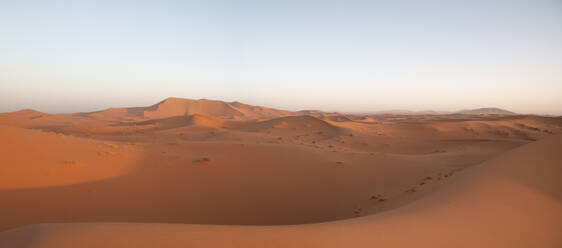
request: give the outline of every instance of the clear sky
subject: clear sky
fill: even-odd
[[[144,106],[153,104],[169,96],[225,100],[292,110],[309,109],[356,112],[396,109],[425,110],[452,110],[494,106],[522,113],[562,114],[562,0],[460,1],[451,0],[433,1],[304,1],[99,1],[33,1],[19,0],[0,2],[0,112],[30,108],[50,113],[100,110],[109,107]]]

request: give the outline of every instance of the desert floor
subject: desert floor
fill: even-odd
[[[47,114],[29,110],[0,114],[0,247],[378,247],[562,247],[562,133],[562,118],[525,115],[348,115],[318,111],[293,112],[219,101],[170,98],[149,107],[117,108],[91,113]]]

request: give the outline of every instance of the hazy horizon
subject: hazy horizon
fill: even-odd
[[[365,115],[372,114],[383,114],[397,112],[411,112],[414,114],[421,112],[432,111],[439,112],[443,114],[454,114],[454,113],[466,110],[471,110],[489,108],[496,108],[501,110],[512,111],[508,109],[504,109],[491,106],[484,106],[480,107],[450,110],[430,109],[415,110],[405,109],[387,109],[368,111],[346,111],[330,110],[313,108],[291,109],[283,109],[270,106],[255,104],[235,100],[233,101],[224,101],[225,103],[239,102],[250,105],[255,106],[259,106],[268,108],[272,108],[281,110],[300,111],[313,111],[336,112],[346,114],[356,114],[360,115],[365,114]],[[53,112],[39,111],[49,114],[62,114],[79,113],[83,113],[96,112],[106,110],[110,108],[125,108],[144,107],[148,107],[157,104],[166,100],[170,98],[176,98],[192,100],[202,100],[221,101],[223,100],[217,99],[201,98],[197,99],[193,99],[189,98],[172,96],[173,97],[168,97],[152,104],[148,104],[136,106],[127,105],[119,106],[110,106],[106,108],[84,111],[58,112]],[[21,110],[31,109],[37,111],[37,109],[29,108],[22,108],[11,112],[15,112]],[[555,116],[557,115],[543,114],[536,114],[539,115],[551,116]],[[520,113],[516,112],[516,114],[534,114],[536,113]]]
[[[314,109],[343,112],[372,112],[396,109],[450,111],[488,107],[496,107],[519,113],[562,115],[562,1],[539,1],[424,1],[381,2],[367,1],[292,1],[274,2],[236,1],[155,1],[21,1],[4,3],[0,11],[0,113],[29,108],[48,113],[90,112],[113,107],[149,106],[169,97],[234,101],[280,109],[295,110]]]

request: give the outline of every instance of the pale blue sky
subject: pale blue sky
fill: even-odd
[[[562,1],[453,1],[206,1],[14,1],[0,1],[0,112],[31,108],[46,112],[70,112],[99,110],[109,107],[138,106],[151,105],[169,96],[226,100],[293,110],[305,109],[356,112],[396,109],[423,110],[427,109],[448,110],[494,106],[522,113],[562,114]]]

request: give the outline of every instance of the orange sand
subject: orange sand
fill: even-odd
[[[474,113],[437,115],[348,115],[318,111],[293,112],[219,101],[170,98],[150,107],[112,109],[91,113],[63,114],[46,114],[31,110],[0,114],[0,216],[0,247],[119,247],[402,247],[562,247],[562,154],[561,117],[499,115],[494,111],[480,115]]]

